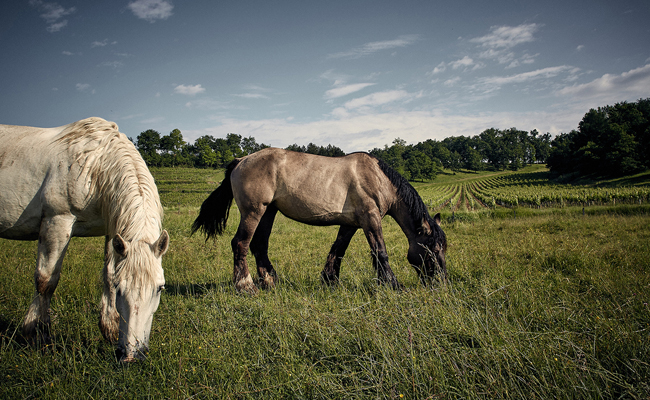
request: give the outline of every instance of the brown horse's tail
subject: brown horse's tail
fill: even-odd
[[[206,236],[206,240],[221,234],[224,232],[229,215],[229,211],[233,200],[233,194],[230,177],[233,170],[239,163],[241,159],[236,159],[227,166],[224,180],[221,183],[202,204],[199,214],[192,226],[192,235],[200,229]]]

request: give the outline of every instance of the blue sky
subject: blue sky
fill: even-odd
[[[555,135],[576,128],[583,115],[591,108],[650,97],[650,2],[644,1],[436,1],[278,1],[146,0],[78,1],[16,0],[3,4],[0,16],[0,123],[49,127],[63,125],[92,115],[117,122],[122,132],[133,138],[146,129],[154,129],[165,135],[177,127],[188,143],[205,134],[220,137],[233,133],[255,137],[258,142],[280,147],[296,144],[336,145],[347,151],[365,151],[391,143],[397,136],[411,143],[460,135],[473,136],[488,128],[534,130]]]

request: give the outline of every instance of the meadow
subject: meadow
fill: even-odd
[[[170,249],[163,261],[167,284],[153,323],[149,357],[144,361],[122,365],[116,359],[113,346],[103,340],[98,328],[104,238],[74,238],[67,252],[61,279],[52,302],[53,344],[43,347],[27,346],[19,328],[32,297],[36,243],[0,240],[0,398],[24,399],[33,398],[232,398],[378,399],[499,398],[617,398],[646,399],[650,397],[650,207],[646,198],[627,201],[553,202],[546,204],[484,204],[472,190],[488,191],[486,181],[514,182],[526,179],[525,185],[505,184],[511,188],[552,185],[539,179],[545,170],[538,166],[520,173],[444,174],[435,181],[414,184],[432,210],[440,210],[448,240],[447,263],[449,282],[423,287],[406,260],[407,241],[393,219],[384,218],[384,232],[392,268],[405,289],[399,292],[377,285],[364,235],[357,233],[342,263],[340,284],[331,287],[320,284],[320,273],[338,228],[305,226],[278,215],[272,233],[269,253],[281,279],[277,287],[254,296],[238,294],[233,287],[230,242],[240,216],[233,207],[226,234],[214,241],[190,235],[190,227],[202,202],[223,177],[223,171],[175,168],[152,169],[165,209],[164,226],[171,235]],[[608,182],[610,188],[634,187],[644,191],[650,186],[643,176],[621,182]],[[498,184],[489,187],[495,194]]]

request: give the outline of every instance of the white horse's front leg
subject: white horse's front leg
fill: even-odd
[[[62,263],[68,245],[70,240],[75,217],[71,215],[59,215],[52,217],[47,217],[42,220],[39,235],[37,263],[34,278],[36,293],[23,324],[23,332],[26,337],[33,338],[39,330],[44,341],[49,341],[49,330],[50,320],[49,311],[51,298],[59,281]]]
[[[116,290],[112,283],[113,281],[114,267],[111,253],[111,249],[109,237],[105,236],[105,265],[103,271],[103,279],[104,281],[99,324],[100,330],[105,339],[113,343],[118,342],[119,332],[119,314],[117,311],[115,303],[116,299]]]

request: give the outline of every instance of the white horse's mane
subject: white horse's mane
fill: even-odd
[[[55,141],[63,146],[72,154],[79,155],[75,161],[80,166],[78,180],[89,185],[89,196],[98,199],[106,225],[108,238],[113,239],[117,233],[132,244],[141,241],[151,244],[157,240],[162,230],[162,221],[163,211],[155,183],[144,161],[132,142],[119,130],[116,124],[97,117],[92,117],[66,125]],[[141,271],[136,274],[132,271],[120,271],[120,275],[140,276],[140,279],[147,279]],[[150,263],[133,260],[126,269],[132,269],[139,265],[149,265]]]

